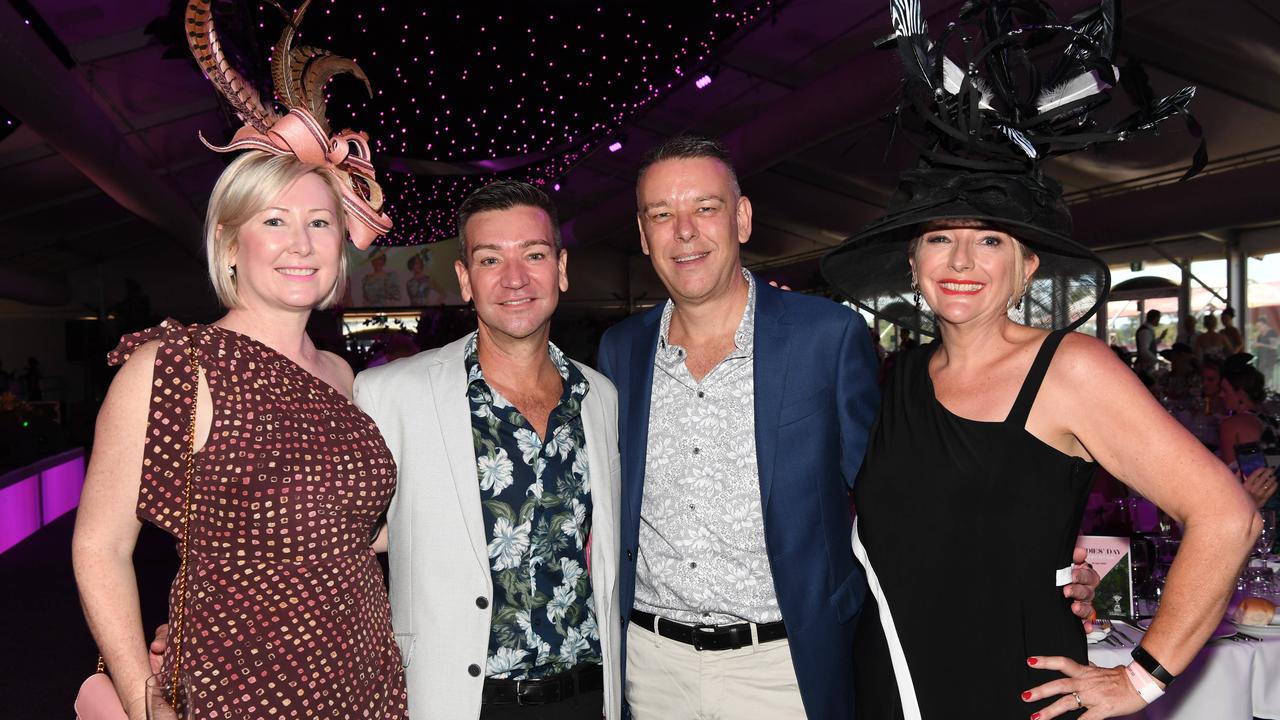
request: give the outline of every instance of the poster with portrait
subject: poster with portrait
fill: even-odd
[[[447,240],[441,242],[414,246],[394,247],[375,246],[364,252],[348,245],[348,287],[343,304],[347,308],[415,308],[444,305],[463,305],[453,265],[458,256],[457,241]]]

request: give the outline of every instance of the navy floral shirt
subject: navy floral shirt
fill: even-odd
[[[475,335],[465,348],[472,430],[493,581],[492,624],[486,677],[520,680],[552,676],[582,664],[601,664],[599,634],[584,547],[590,532],[591,508],[588,461],[580,406],[590,387],[584,375],[551,343],[548,351],[565,384],[558,406],[550,414],[545,439],[539,437],[528,420],[485,381],[476,353]]]

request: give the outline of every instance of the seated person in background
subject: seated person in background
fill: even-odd
[[[1192,343],[1197,359],[1212,358],[1221,360],[1231,354],[1231,341],[1221,333],[1217,332],[1218,322],[1217,317],[1210,313],[1203,318],[1204,332],[1197,336]]]
[[[1247,363],[1250,358],[1247,354],[1238,354],[1224,363],[1221,379],[1221,395],[1230,416],[1222,420],[1219,427],[1219,452],[1224,462],[1232,466],[1237,460],[1237,447],[1247,443],[1259,443],[1266,448],[1277,443],[1277,434],[1270,421],[1259,415],[1258,411],[1265,396],[1265,386],[1262,374],[1255,368]],[[1276,488],[1274,468],[1263,466],[1244,479],[1244,485],[1259,507],[1267,505],[1274,495]]]
[[[1205,410],[1206,414],[1217,416],[1224,416],[1228,413],[1221,391],[1222,363],[1212,359],[1206,359],[1201,369],[1201,396],[1206,405]]]
[[[1163,387],[1164,393],[1170,398],[1188,398],[1191,394],[1191,389],[1198,372],[1198,365],[1194,351],[1191,347],[1183,343],[1176,343],[1170,348],[1159,351],[1159,355],[1170,363],[1167,371],[1157,372],[1156,383]]]

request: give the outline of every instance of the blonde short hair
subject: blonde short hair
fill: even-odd
[[[204,237],[210,282],[220,303],[226,308],[233,308],[239,303],[234,274],[230,270],[229,258],[236,248],[239,229],[302,176],[313,172],[323,179],[333,196],[336,212],[336,225],[340,236],[345,240],[347,232],[347,218],[334,177],[317,166],[303,163],[291,155],[278,156],[259,151],[249,151],[240,155],[223,171],[210,196],[204,229]],[[332,306],[344,294],[348,272],[348,262],[345,246],[341,253],[338,273],[333,286],[316,307],[321,310]]]
[[[1013,241],[1014,260],[1012,272],[1012,292],[1007,304],[1007,309],[1012,309],[1021,302],[1030,285],[1031,276],[1024,274],[1025,263],[1036,255],[1035,251],[1023,243],[1007,231]],[[909,243],[908,252],[909,257],[914,258],[920,242],[925,234],[939,230],[960,228],[991,227],[981,222],[967,219],[939,219],[920,225]],[[1005,232],[995,227],[989,228]]]

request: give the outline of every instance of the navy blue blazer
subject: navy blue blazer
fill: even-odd
[[[767,551],[806,714],[815,720],[853,717],[852,645],[855,622],[866,591],[865,577],[852,555],[848,492],[861,465],[871,425],[879,408],[878,365],[865,321],[856,312],[825,299],[781,291],[757,280],[754,350],[756,448]],[[619,397],[619,442],[622,464],[620,599],[624,631],[634,604],[636,563],[654,363],[663,304],[627,319],[605,332],[599,354],[600,370],[615,383]]]

